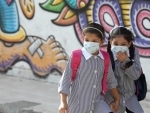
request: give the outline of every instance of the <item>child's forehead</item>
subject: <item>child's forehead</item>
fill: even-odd
[[[121,42],[127,42],[127,41],[124,37],[123,35],[116,35],[116,37],[115,35],[113,39],[112,37],[112,41]]]
[[[90,40],[94,39],[92,40],[98,40],[102,38],[99,38],[97,34],[91,33],[86,33],[84,36],[85,39],[92,39]]]

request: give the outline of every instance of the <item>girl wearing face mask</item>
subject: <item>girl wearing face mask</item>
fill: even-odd
[[[134,80],[136,80],[140,77],[141,73],[141,66],[140,59],[138,51],[133,45],[133,34],[130,29],[129,29],[125,27],[120,26],[113,28],[110,33],[107,50],[110,55],[115,76],[118,82],[118,88],[120,96],[120,104],[118,112],[114,112],[117,113],[124,113],[125,111],[128,113],[143,113],[143,110],[140,105],[135,94],[136,90],[135,84]],[[106,98],[106,102],[107,100],[108,104],[112,105],[111,103],[113,100],[110,93],[107,93]]]
[[[77,73],[75,80],[71,83],[70,79],[72,74],[71,65],[71,57],[69,60],[66,68],[63,74],[59,83],[59,86],[58,91],[60,94],[61,101],[60,102],[59,113],[112,113],[112,111],[109,106],[104,100],[103,96],[100,92],[102,91],[102,87],[101,82],[103,77],[104,67],[104,58],[99,48],[103,45],[104,41],[104,29],[101,25],[94,23],[92,23],[88,25],[83,29],[84,42],[84,46],[81,50],[82,54],[81,60]],[[114,99],[114,104],[113,108],[116,112],[117,111],[119,104],[119,97],[118,92],[116,87],[117,85],[117,81],[115,77],[112,69],[111,64],[109,66],[107,78],[107,88],[110,89],[113,95]],[[67,100],[67,96],[68,98],[68,103]]]

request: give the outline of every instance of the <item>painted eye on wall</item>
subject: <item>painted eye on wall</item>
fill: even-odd
[[[138,0],[134,1],[134,2],[132,6],[130,17],[132,21],[131,22],[132,28],[135,34],[135,45],[139,47],[149,48],[150,46],[150,1],[145,1]]]
[[[105,29],[106,32],[108,33],[115,25],[119,25],[119,22],[117,17],[113,9],[109,6],[102,6],[99,10],[99,20],[102,25]]]
[[[145,9],[145,10],[140,11],[137,15],[137,22],[136,22],[138,26],[139,30],[140,31],[142,35],[147,36],[145,37],[150,38],[150,12],[149,11]]]
[[[109,33],[112,28],[116,25],[123,26],[122,17],[122,16],[119,3],[117,2],[119,1],[113,0],[97,0],[95,4],[94,10],[93,13],[94,13],[93,16],[93,20],[96,22],[100,23],[104,28],[107,34],[108,33]]]
[[[105,22],[106,23],[110,26],[113,26],[111,27],[115,26],[114,22],[110,14],[108,13],[104,13],[103,17]],[[113,13],[113,12],[112,11],[112,13]]]

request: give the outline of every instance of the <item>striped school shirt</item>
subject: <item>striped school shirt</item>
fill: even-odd
[[[141,66],[139,54],[137,49],[135,49],[134,57],[134,61],[133,65],[128,68],[124,69],[125,64],[129,62],[131,60],[128,58],[122,63],[118,60],[116,58],[115,63],[115,68],[114,73],[116,78],[118,82],[118,89],[120,96],[120,104],[119,111],[116,113],[124,113],[126,108],[126,107],[131,111],[135,113],[143,113],[143,110],[137,99],[137,96],[135,94],[136,89],[135,85],[134,80],[137,80],[141,74]],[[110,92],[106,94],[106,99],[105,99],[108,103],[112,103],[110,102],[113,101],[112,94],[111,96]]]
[[[83,48],[82,49],[82,56],[79,68],[78,69],[76,77],[74,81],[72,83],[71,81],[71,77],[72,73],[71,68],[71,56],[70,58],[67,65],[65,70],[63,74],[59,83],[58,93],[59,92],[68,95],[68,99],[69,113],[90,113],[90,111],[93,111],[95,113],[107,113],[111,112],[111,110],[106,102],[104,102],[104,97],[99,93],[102,91],[102,87],[101,82],[102,84],[102,79],[104,71],[104,56],[103,58],[101,51],[97,56],[93,56],[89,53]],[[110,64],[108,71],[107,84],[108,89],[111,89],[116,87],[117,85],[117,80],[115,79],[113,71]]]

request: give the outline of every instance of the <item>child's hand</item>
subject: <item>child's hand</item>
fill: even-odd
[[[64,102],[61,102],[60,106],[59,107],[59,113],[68,113],[68,104]]]
[[[116,57],[120,62],[124,62],[128,57],[128,56],[127,52],[123,52],[119,51],[116,55]]]
[[[119,102],[117,101],[113,101],[110,105],[111,108],[113,112],[117,112],[119,107]]]

